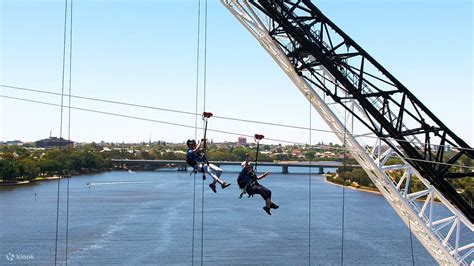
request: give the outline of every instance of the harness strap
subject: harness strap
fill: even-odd
[[[256,182],[257,181],[252,181],[250,182],[246,185],[245,186],[242,190],[241,188],[241,193],[239,197],[240,198],[242,198],[244,194],[248,194],[248,198],[253,197],[254,194],[252,194],[248,193],[247,188],[253,186]]]
[[[253,173],[253,177],[252,180],[245,185],[244,188],[241,189],[241,192],[239,198],[243,198],[241,197],[245,194],[248,194],[248,198],[253,197],[253,194],[248,193],[247,189],[250,187],[251,187],[257,183],[257,177],[255,173]]]

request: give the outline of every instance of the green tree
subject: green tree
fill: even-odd
[[[38,167],[37,162],[29,158],[25,158],[19,163],[22,165],[22,169],[21,175],[29,180],[32,180],[39,176],[40,172],[40,168]]]
[[[84,153],[82,157],[82,167],[90,170],[95,169],[101,169],[103,164],[102,160],[94,153],[90,151],[88,151]]]
[[[10,181],[15,179],[21,176],[20,164],[15,160],[13,160],[10,158],[8,159],[0,159],[0,178],[1,176],[4,181]]]
[[[305,158],[310,159],[314,159],[315,157],[316,152],[313,150],[309,150],[304,153],[305,157]]]
[[[42,159],[38,160],[38,166],[40,169],[41,173],[43,173],[47,175],[53,175],[57,174],[60,169],[60,165],[56,160],[47,158],[40,158]]]

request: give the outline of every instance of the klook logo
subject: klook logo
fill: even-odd
[[[6,255],[6,259],[9,261],[13,261],[15,259],[15,255],[11,253],[9,253]]]
[[[17,254],[9,253],[6,255],[6,259],[7,261],[22,260],[32,260],[34,259],[34,255],[32,254],[27,254],[29,255],[23,254]]]

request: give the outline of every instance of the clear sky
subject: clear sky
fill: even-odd
[[[72,94],[191,112],[195,111],[197,32],[197,0],[115,1],[75,0],[73,13]],[[314,2],[328,17],[357,42],[420,99],[449,127],[472,146],[474,145],[473,33],[473,5],[471,0],[361,0],[343,1],[315,0]],[[257,42],[217,0],[209,0],[208,20],[206,109],[215,115],[309,127],[309,105],[303,96]],[[64,1],[20,0],[0,0],[0,62],[0,84],[61,93],[64,14]],[[164,140],[171,142],[181,142],[194,135],[193,129],[72,110],[70,138],[75,141],[99,141],[134,142]],[[56,107],[0,98],[0,141],[12,140],[33,141],[53,135],[58,137],[60,125],[60,109]],[[308,131],[236,122],[211,118],[209,128],[251,135],[259,133],[271,138],[306,143],[310,137]],[[73,106],[194,126],[194,116],[72,99]],[[59,104],[60,97],[0,88],[1,95],[39,100]],[[312,142],[338,142],[331,133],[313,133]],[[218,141],[236,141],[238,136],[208,132],[208,138]],[[328,129],[317,113],[313,112],[312,127],[320,129]],[[198,113],[203,111],[202,82],[199,100]],[[67,113],[65,113],[63,136],[67,136]]]

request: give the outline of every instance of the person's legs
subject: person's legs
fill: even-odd
[[[216,181],[213,181],[213,182],[209,184],[209,186],[214,193],[217,193],[215,182],[216,184]]]
[[[267,208],[271,208],[272,200],[271,202],[271,198],[270,200],[269,198],[265,200],[266,206]]]
[[[271,207],[272,200],[271,202],[271,191],[265,187],[261,185],[259,185],[258,188],[259,191],[260,189],[260,194],[265,201],[267,209]]]
[[[216,179],[214,183],[217,182],[221,183],[222,188],[224,188],[230,185],[230,183],[227,183],[227,182],[220,179],[221,176],[223,172],[223,170],[219,167],[213,164],[209,164],[209,168],[213,170],[219,181],[218,182]]]
[[[223,171],[222,170],[222,169],[217,166],[213,164],[209,164],[209,166],[206,165],[208,169],[209,174],[214,178],[214,186],[217,181],[220,185],[221,184],[222,189],[226,188],[226,187],[230,186],[230,183],[227,182],[220,179],[220,177]]]
[[[261,195],[265,198],[264,199],[266,203],[266,207],[276,209],[280,208],[279,207],[279,206],[272,202],[271,197],[272,193],[271,192],[268,188],[265,187],[260,185],[263,194]],[[263,196],[264,195],[265,195],[265,197]]]
[[[213,170],[214,170],[215,173],[218,178],[220,178],[223,172],[223,170],[219,167],[213,164],[209,164],[209,167]]]
[[[205,163],[203,167],[205,172],[206,173],[211,176],[214,180],[214,185],[217,182],[222,185],[224,182],[218,178],[216,171],[211,167],[212,164],[209,165],[209,166],[206,164]]]
[[[276,209],[280,206],[278,206],[271,201],[271,191],[265,187],[257,183],[251,187],[247,189],[247,192],[250,194],[258,194],[262,196],[262,197],[265,201],[265,205],[263,208],[267,214],[271,215],[270,209],[272,208]]]
[[[217,173],[220,172],[220,174],[222,173],[222,169],[212,164],[209,165],[209,167],[206,163],[203,168],[205,172],[206,173],[211,176],[214,180],[209,186],[213,191],[214,192],[216,193],[216,183],[222,184],[221,185],[222,189],[226,188],[226,187],[230,186],[230,183],[223,181],[220,179]]]

